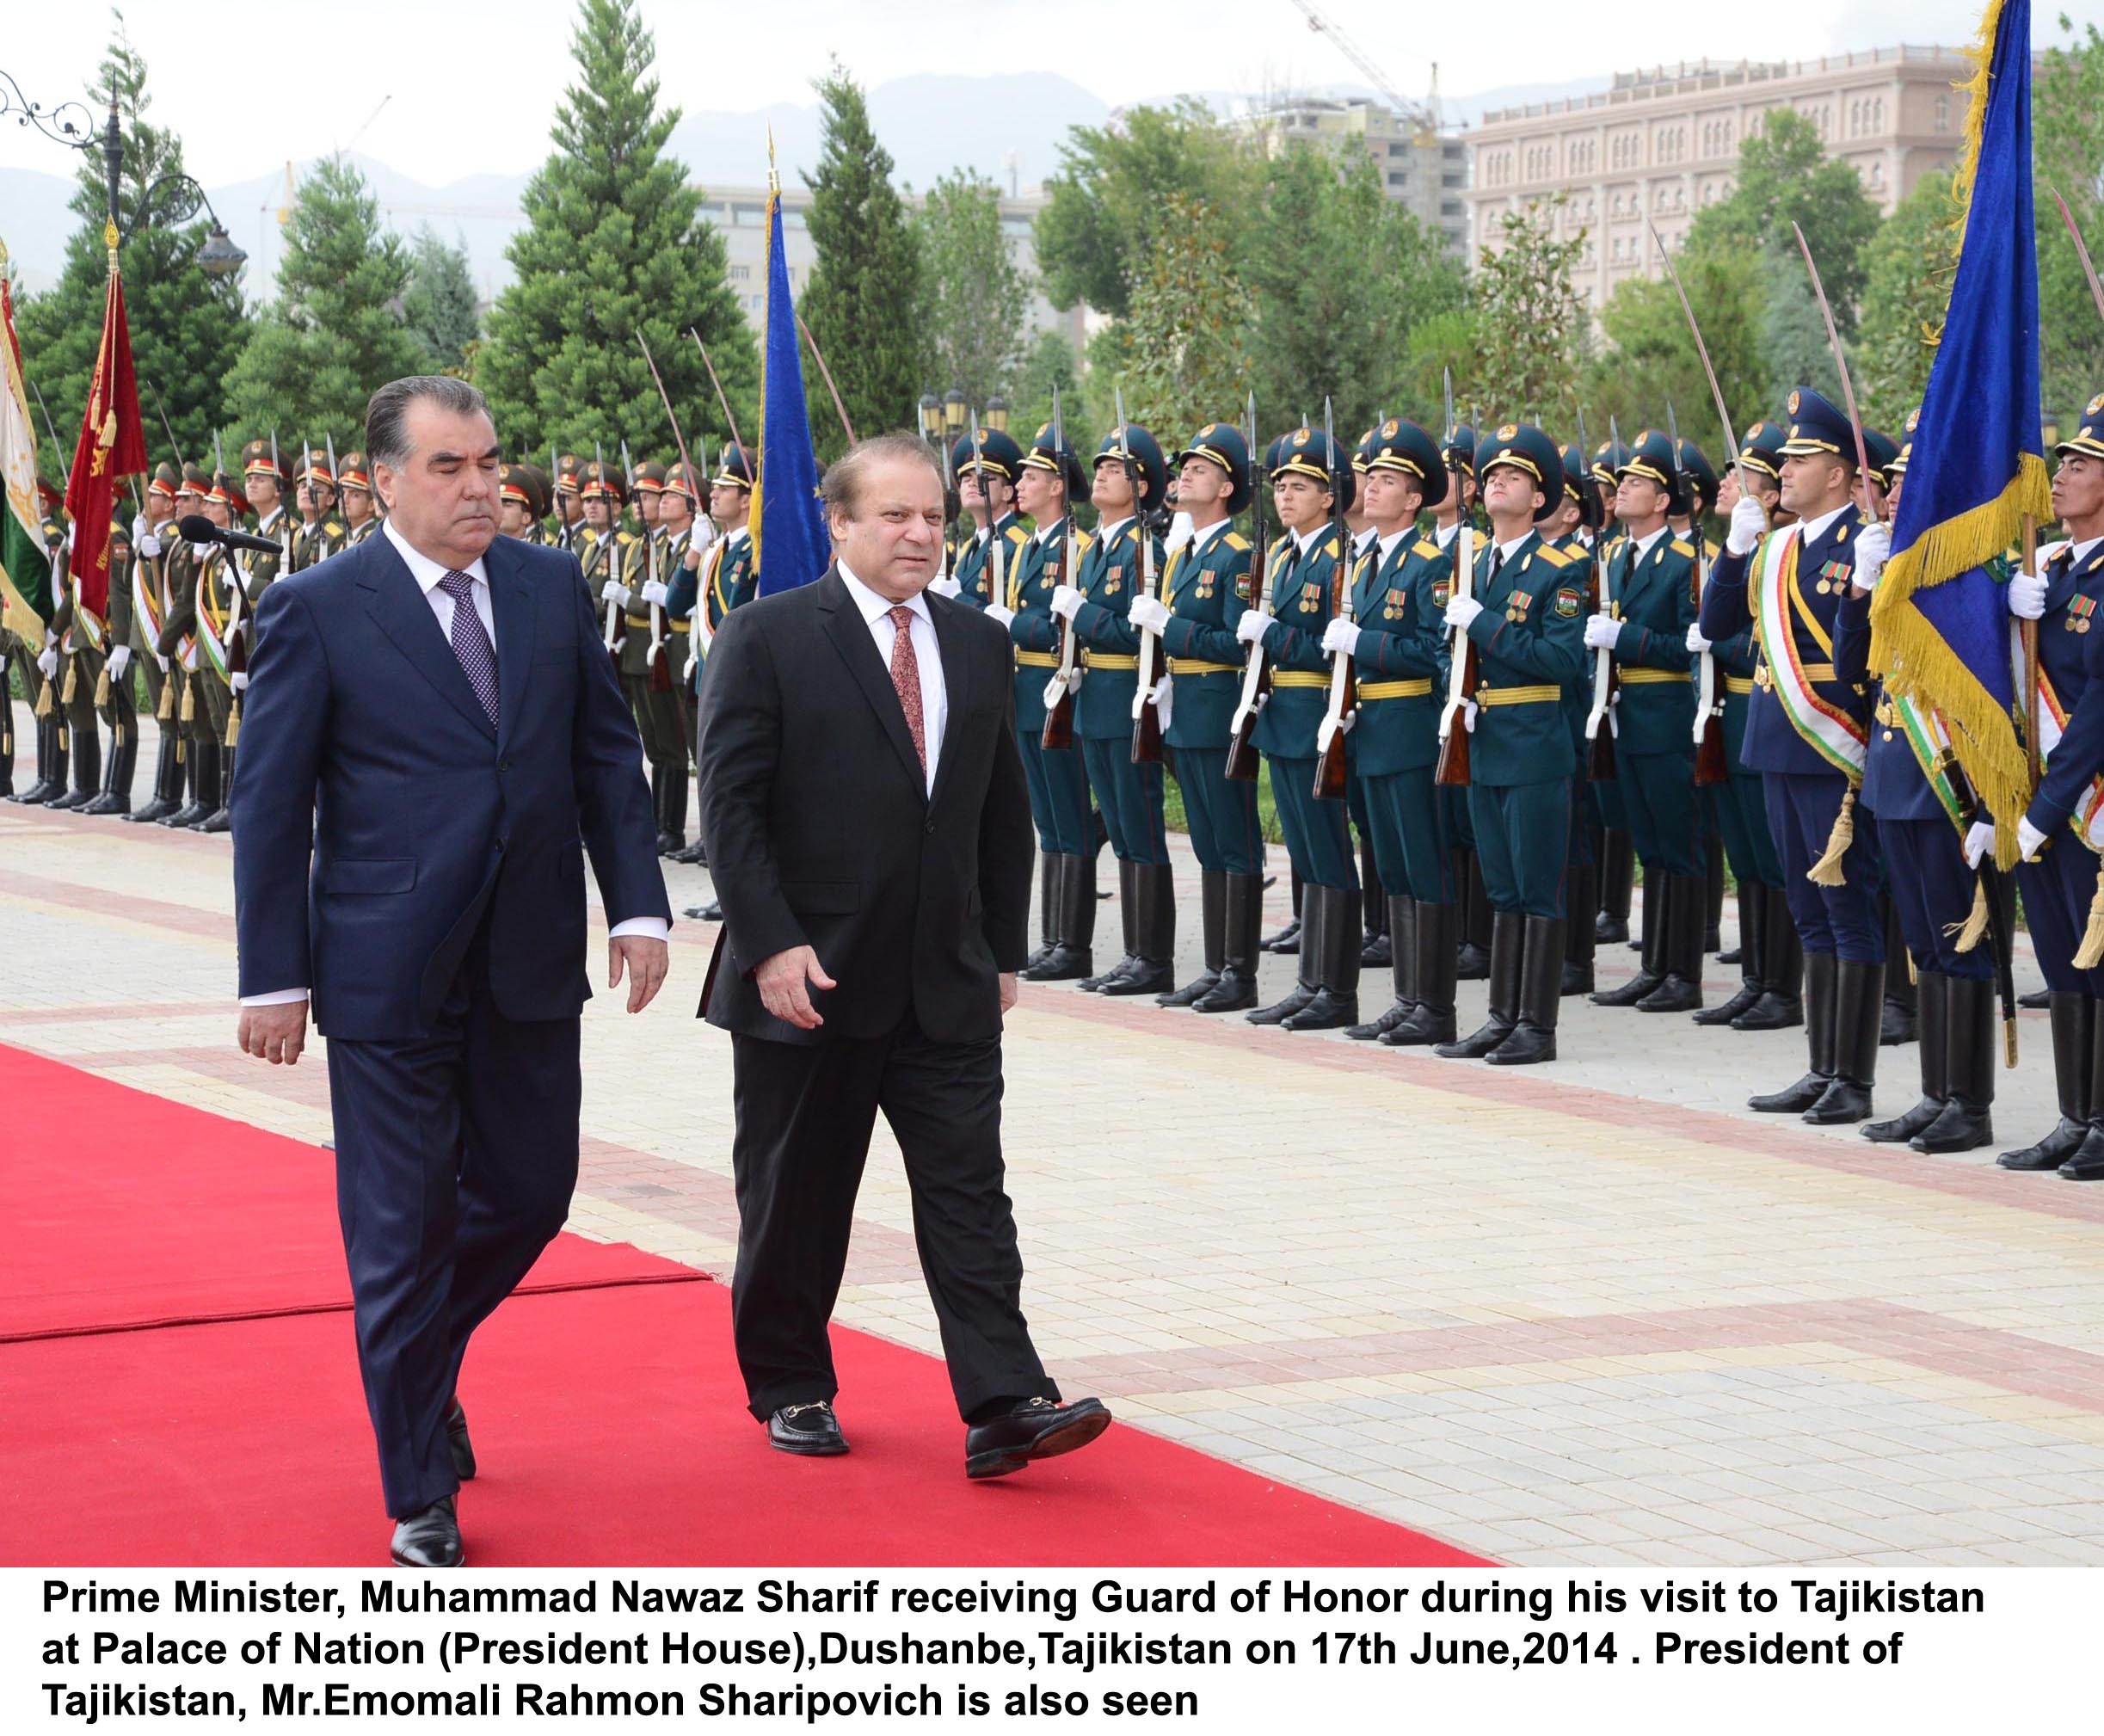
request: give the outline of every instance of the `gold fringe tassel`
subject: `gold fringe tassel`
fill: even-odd
[[[175,701],[175,680],[172,674],[163,677],[160,696],[156,711],[157,720],[166,721],[173,717]]]
[[[2082,939],[2072,961],[2076,969],[2086,970],[2095,969],[2104,961],[2104,875],[2101,875],[2096,893],[2093,898]]]
[[[1807,871],[1806,878],[1817,884],[1836,887],[1846,883],[1843,864],[1845,854],[1853,843],[1855,833],[1853,816],[1858,787],[1852,783],[1839,807],[1824,855]]]
[[[1972,903],[1968,916],[1962,924],[1950,925],[1956,931],[1955,950],[1960,953],[1972,951],[1987,932],[1990,920],[1990,908],[1984,880],[1976,877]]]
[[[98,709],[106,709],[110,703],[112,689],[108,671],[106,665],[99,674],[94,703]]]
[[[67,659],[65,678],[59,704],[70,708],[77,696],[78,668],[77,660]]]
[[[53,707],[52,682],[46,680],[41,684],[37,699],[33,708],[33,715],[40,718],[50,716]]]
[[[195,690],[193,685],[186,683],[181,700],[180,721],[186,724],[193,723],[195,714]]]
[[[230,711],[222,746],[230,750],[236,747],[240,728],[241,714],[239,703],[237,699]]]

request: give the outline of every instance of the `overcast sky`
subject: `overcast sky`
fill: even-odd
[[[574,0],[270,0],[260,6],[218,7],[192,0],[128,0],[126,24],[151,70],[155,120],[181,131],[192,173],[214,185],[351,145],[428,183],[531,167],[546,155],[551,109],[575,69],[567,52]],[[1337,46],[1310,30],[1292,0],[1215,0],[1181,6],[1092,0],[643,0],[666,96],[691,110],[740,111],[809,99],[809,82],[834,52],[867,84],[920,72],[1056,70],[1115,106],[1183,89],[1240,90],[1364,82]],[[1455,96],[1518,83],[1559,82],[1684,57],[1797,58],[1892,43],[1901,30],[1910,42],[1963,43],[1978,26],[1981,0],[1768,0],[1760,8],[1638,9],[1523,0],[1449,6],[1381,0],[1320,0],[1323,9],[1403,93],[1422,95],[1437,59],[1442,91]],[[34,11],[34,29],[6,32],[0,63],[32,99],[50,106],[88,85],[111,30],[109,14],[90,1],[9,0],[17,20]],[[0,163],[65,174],[71,165],[30,131],[0,122]],[[2104,0],[2033,0],[2034,40],[2058,41],[2058,14],[2104,26]]]

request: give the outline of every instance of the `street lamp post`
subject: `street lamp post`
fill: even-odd
[[[222,278],[237,270],[248,256],[233,243],[201,186],[188,175],[175,170],[157,178],[139,195],[130,229],[122,227],[119,215],[119,195],[123,162],[123,144],[117,98],[112,94],[102,141],[109,219],[119,226],[120,243],[131,239],[139,228],[155,226],[155,200],[165,192],[170,196],[164,219],[175,227],[188,224],[201,206],[210,218],[211,227],[206,238],[195,255],[194,263],[208,277]]]

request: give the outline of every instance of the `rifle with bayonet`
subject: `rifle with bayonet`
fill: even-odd
[[[658,692],[669,690],[669,669],[662,659],[666,616],[661,605],[646,600],[646,613],[651,637],[645,662],[652,687]],[[650,526],[643,522],[638,502],[637,512],[644,551],[646,585],[656,580],[655,538]],[[631,501],[637,501],[637,475],[624,437],[620,442],[625,489]]]
[[[1352,653],[1342,649],[1332,655],[1327,711],[1318,729],[1316,741],[1317,765],[1311,793],[1315,800],[1342,800],[1346,795],[1349,771],[1347,741],[1357,706],[1355,666]],[[1348,464],[1333,436],[1332,402],[1325,397],[1326,465],[1333,500],[1330,530],[1338,551],[1332,581],[1332,618],[1352,619],[1353,538],[1345,516]]]
[[[1045,693],[1047,713],[1041,736],[1041,746],[1049,751],[1071,750],[1074,746],[1074,697],[1082,673],[1077,667],[1078,639],[1071,619],[1060,618],[1058,629],[1059,663]],[[1070,496],[1065,501],[1067,532],[1056,539],[1056,585],[1072,583],[1073,502]],[[1054,445],[1064,482],[1071,487],[1072,473],[1067,468],[1060,394],[1055,385],[1053,405]]]
[[[1603,648],[1596,649],[1591,702],[1584,729],[1589,746],[1588,777],[1594,781],[1610,781],[1616,776],[1613,744],[1612,708],[1620,681],[1611,650]],[[1600,611],[1612,616],[1615,613],[1610,562],[1597,562]],[[1620,447],[1618,420],[1610,414],[1610,452]]]
[[[611,499],[606,503],[607,526],[603,542],[607,555],[600,574],[601,595],[605,602],[603,634],[605,647],[618,676],[618,656],[625,637],[622,630],[620,606],[611,598],[603,598],[606,584],[620,582],[618,526]],[[606,493],[602,442],[594,439],[594,471],[604,497]],[[581,513],[584,491],[581,486]]]
[[[1162,764],[1164,758],[1163,732],[1158,708],[1152,701],[1152,693],[1160,676],[1160,638],[1144,627],[1139,631],[1136,662],[1137,680],[1132,711],[1130,761],[1135,764]],[[1153,597],[1159,575],[1150,573],[1151,532],[1142,500],[1142,477],[1132,453],[1121,387],[1114,394],[1122,464],[1130,494],[1136,548],[1135,582],[1130,594],[1135,597]]]
[[[1695,748],[1695,783],[1699,788],[1722,785],[1728,779],[1728,763],[1725,749],[1721,718],[1722,707],[1713,656],[1707,650],[1697,655],[1696,700],[1693,727]],[[1700,524],[1700,502],[1683,460],[1675,408],[1668,401],[1668,436],[1672,448],[1675,477],[1679,493],[1687,504],[1695,553],[1694,595],[1698,607],[1707,579],[1704,536]]]
[[[1007,607],[1007,584],[1006,574],[1006,544],[999,525],[1000,513],[994,505],[987,486],[987,468],[984,455],[983,437],[974,409],[969,414],[969,432],[974,459],[974,472],[987,511],[988,548],[986,568],[987,607]]]
[[[1241,693],[1232,723],[1225,775],[1238,781],[1256,782],[1260,759],[1252,737],[1258,716],[1270,694],[1270,673],[1261,640],[1248,645]],[[1248,454],[1249,508],[1251,516],[1251,594],[1259,612],[1270,613],[1274,598],[1263,506],[1264,480],[1252,391],[1247,399],[1245,431]]]
[[[1439,723],[1440,748],[1435,773],[1435,784],[1452,787],[1467,786],[1471,781],[1469,742],[1466,712],[1480,680],[1477,647],[1464,628],[1453,629],[1448,695]],[[1451,493],[1460,508],[1455,540],[1452,598],[1466,598],[1473,595],[1474,553],[1472,525],[1453,445],[1457,432],[1450,367],[1444,374],[1445,434],[1443,441]]]

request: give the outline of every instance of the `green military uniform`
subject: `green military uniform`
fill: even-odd
[[[1566,899],[1566,959],[1561,991],[1564,995],[1590,993],[1595,986],[1596,928],[1591,914],[1597,910],[1600,821],[1591,773],[1591,743],[1584,734],[1592,694],[1591,670],[1582,667],[1578,679],[1565,689],[1565,712],[1577,758],[1573,780],[1573,823],[1569,830]],[[1589,611],[1598,608],[1599,568],[1594,556],[1594,540],[1604,519],[1604,502],[1587,457],[1575,444],[1559,448],[1565,476],[1566,507],[1576,508],[1576,521],[1562,535],[1549,539],[1552,545],[1569,555],[1585,577]]]
[[[1261,642],[1268,664],[1270,694],[1257,718],[1253,738],[1264,760],[1288,853],[1305,887],[1297,986],[1284,1000],[1246,1015],[1252,1022],[1293,1029],[1324,1029],[1355,1024],[1361,948],[1357,877],[1344,803],[1314,797],[1318,731],[1327,712],[1332,662],[1320,645],[1335,604],[1338,564],[1346,552],[1338,519],[1352,500],[1355,480],[1349,457],[1328,434],[1301,427],[1273,444],[1267,465],[1275,484],[1288,476],[1307,477],[1334,495],[1331,518],[1311,529],[1282,537],[1266,555],[1270,597],[1259,629],[1246,615],[1238,625],[1238,635]]]
[[[52,548],[55,607],[50,629],[58,635],[57,710],[63,717],[71,773],[71,787],[50,797],[45,805],[58,810],[80,810],[96,798],[101,788],[102,760],[97,721],[96,692],[104,670],[109,641],[107,621],[83,606],[71,562],[71,536],[55,522],[46,527],[47,545]]]
[[[37,774],[34,783],[8,799],[27,806],[65,802],[71,793],[71,731],[61,695],[65,670],[63,641],[67,616],[66,539],[64,526],[46,519],[41,526],[50,569],[53,613],[45,625],[43,645],[11,633],[12,651],[22,676],[24,693],[31,705],[38,737]],[[51,671],[47,676],[41,660],[50,652]]]
[[[157,824],[188,827],[213,810],[202,804],[206,760],[213,762],[212,778],[217,779],[217,747],[199,711],[196,668],[201,655],[197,636],[196,569],[201,551],[171,530],[164,549],[164,576],[169,604],[153,647],[156,657],[166,662],[167,684],[157,713],[175,734],[183,782],[182,800],[175,810],[159,816]],[[194,464],[185,464],[181,469],[172,526],[186,515],[200,511],[212,485],[209,475]]]
[[[688,703],[698,713],[701,685],[707,680],[706,647],[729,613],[752,601],[757,596],[757,579],[748,520],[754,473],[749,456],[737,443],[726,440],[721,449],[717,471],[711,483],[711,496],[717,487],[737,489],[735,523],[715,537],[697,570],[680,567],[667,592],[667,613],[685,616],[692,622],[698,613],[702,626],[693,633]],[[720,905],[713,902],[686,911],[687,915],[709,921],[721,919]]]
[[[1356,563],[1350,600],[1357,707],[1350,742],[1365,802],[1376,868],[1386,892],[1395,1001],[1388,1011],[1353,1033],[1400,1046],[1452,1040],[1456,947],[1455,885],[1435,779],[1449,664],[1443,613],[1451,593],[1452,558],[1437,540],[1407,524],[1375,542]],[[1434,506],[1445,498],[1450,483],[1437,442],[1417,425],[1395,418],[1375,428],[1366,447],[1366,470],[1400,473]]]
[[[1465,635],[1476,653],[1477,674],[1472,690],[1469,807],[1492,918],[1489,1019],[1467,1039],[1437,1047],[1440,1055],[1522,1065],[1553,1058],[1565,952],[1563,901],[1576,758],[1562,702],[1580,668],[1586,595],[1584,569],[1530,529],[1503,544],[1490,539],[1477,556]],[[1476,468],[1487,484],[1492,468],[1510,465],[1525,476],[1544,500],[1535,521],[1553,514],[1565,488],[1560,454],[1545,434],[1530,425],[1506,423],[1481,444]]]
[[[658,848],[661,855],[685,846],[684,797],[687,758],[679,714],[670,693],[671,668],[667,643],[671,637],[661,601],[652,602],[643,594],[648,585],[663,586],[662,539],[655,526],[642,527],[641,501],[645,495],[661,496],[666,472],[663,465],[646,460],[627,478],[637,508],[638,529],[620,531],[629,540],[627,555],[621,563],[620,636],[618,669],[622,689],[636,722],[650,772]],[[669,807],[674,781],[680,785],[681,810],[674,843]]]
[[[110,728],[110,742],[98,794],[78,806],[78,812],[96,816],[128,813],[138,744],[138,725],[132,674],[133,600],[131,582],[134,563],[132,527],[120,514],[112,518],[107,545],[108,597],[100,668],[95,680],[93,706]],[[83,662],[76,680],[86,680],[88,665]]]
[[[138,729],[131,676],[133,670],[144,680],[149,711],[157,721],[157,757],[151,798],[136,808],[129,805],[129,783],[119,780],[113,787],[126,805],[114,810],[128,821],[143,824],[174,812],[182,801],[183,762],[179,729],[175,715],[176,691],[173,665],[157,649],[162,629],[175,605],[171,571],[181,541],[175,529],[175,496],[182,477],[172,462],[157,465],[147,487],[148,523],[133,549],[129,570],[124,578],[126,638],[132,655],[122,680],[113,680],[112,704],[132,710],[133,731]],[[117,619],[117,581],[113,578],[112,629]],[[154,524],[151,514],[165,508],[166,515]]]
[[[338,473],[340,499],[347,508],[343,514],[346,526],[345,547],[356,547],[378,531],[381,520],[363,452],[354,450],[341,454]],[[348,508],[353,495],[356,495],[372,508],[367,516],[355,522]]]
[[[557,524],[551,539],[554,545],[582,558],[588,529],[581,511],[583,462],[575,453],[563,452],[557,454],[555,480],[555,503],[557,509]],[[564,517],[565,506],[580,508],[575,518]]]
[[[299,485],[305,489],[315,503],[315,517],[300,523],[292,532],[288,573],[303,570],[332,557],[348,545],[348,526],[338,508],[336,478],[329,465],[328,452],[308,446],[300,463]]]
[[[668,631],[665,655],[670,659],[671,697],[676,707],[675,724],[684,754],[692,754],[695,747],[695,679],[704,646],[698,643],[693,615],[700,601],[702,575],[710,559],[711,525],[704,517],[695,516],[683,531],[668,533],[662,570],[666,573],[664,605]],[[668,468],[665,498],[681,497],[696,515],[703,509],[702,478],[691,475],[684,460]],[[705,864],[705,845],[698,827],[693,842],[672,853],[671,860],[690,865]],[[686,797],[683,790],[677,808],[683,824]]]
[[[237,563],[222,546],[209,545],[194,550],[192,567],[194,602],[195,652],[189,685],[194,737],[199,760],[197,807],[203,811],[171,816],[169,822],[198,830],[217,822],[215,830],[226,828],[225,791],[231,787],[231,752],[239,734],[231,677],[240,672],[243,656],[239,630],[245,615],[247,589]],[[214,477],[210,498],[224,506],[237,523],[248,503],[223,472]]]
[[[1619,784],[1610,776],[1584,784],[1587,826],[1598,831],[1592,852],[1597,864],[1597,912],[1594,919],[1596,939],[1601,944],[1628,940],[1628,922],[1633,906],[1636,856],[1627,828]],[[1591,462],[1591,476],[1603,492],[1603,521],[1594,539],[1592,551],[1596,571],[1603,572],[1627,538],[1613,511],[1619,471],[1628,459],[1630,448],[1611,439],[1597,446]],[[1583,920],[1583,913],[1573,908],[1571,921]]]
[[[655,736],[662,751],[662,793],[658,807],[660,853],[675,859],[688,848],[686,832],[694,719],[687,698],[692,638],[692,594],[686,594],[686,609],[676,614],[671,607],[673,580],[686,572],[697,526],[691,514],[698,506],[698,483],[690,478],[684,464],[675,463],[666,471],[660,484],[661,502],[676,497],[686,505],[690,515],[684,528],[675,531],[661,520],[655,535],[655,594],[646,599],[663,628],[646,671],[643,696]]]
[[[1005,603],[1008,579],[1020,557],[1029,533],[1012,506],[1004,510],[992,529],[1001,543],[997,552],[985,526],[978,526],[957,548],[950,576],[956,598],[983,611],[991,603]],[[969,434],[959,439],[951,450],[952,468],[960,477],[975,472],[1000,479],[1012,489],[1022,459],[1021,447],[1004,431],[980,430],[976,448]]]

